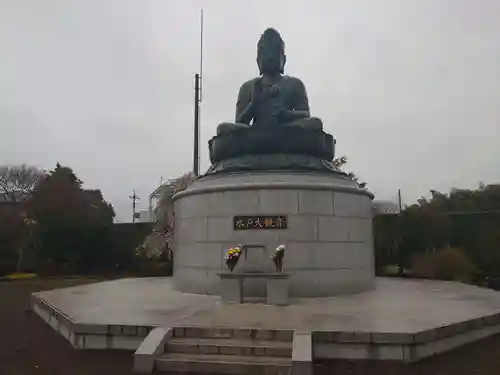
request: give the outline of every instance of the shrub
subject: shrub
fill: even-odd
[[[467,282],[471,282],[473,279],[476,272],[476,268],[466,255],[461,249],[449,247],[446,247],[436,252],[421,254],[414,257],[412,268],[413,273],[416,277]]]
[[[395,264],[390,264],[392,265],[388,265],[382,268],[382,275],[385,276],[397,276],[401,275],[401,268],[400,266]]]
[[[33,279],[38,277],[38,275],[34,273],[17,273],[13,274],[10,274],[5,276],[5,279],[8,280],[20,280]]]

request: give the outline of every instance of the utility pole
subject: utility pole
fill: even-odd
[[[141,199],[136,195],[136,191],[134,189],[132,197],[131,195],[129,197],[132,201],[133,214],[133,218],[132,222],[135,222],[136,216],[136,201]]]
[[[399,210],[400,214],[402,210],[401,192],[401,191],[402,190],[398,189],[398,200]]]
[[[194,120],[194,134],[193,157],[193,172],[195,176],[199,176],[199,122],[200,118],[199,113],[200,99],[199,101],[200,93],[200,75],[195,73],[195,97]]]
[[[199,164],[200,160],[199,153],[199,143],[200,121],[200,104],[202,100],[202,82],[203,60],[203,10],[201,10],[200,17],[200,62],[199,73],[195,74],[195,96],[194,119],[194,127],[193,168],[193,172],[195,176],[199,176]]]

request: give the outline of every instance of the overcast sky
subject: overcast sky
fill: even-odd
[[[26,163],[52,169],[57,162],[72,167],[88,188],[100,188],[116,210],[119,221],[131,219],[130,196],[134,188],[140,197],[139,210],[147,209],[147,196],[164,179],[175,177],[192,168],[193,76],[199,65],[199,12],[203,3],[205,18],[204,85],[201,126],[201,170],[209,168],[207,140],[214,135],[218,123],[233,119],[237,90],[244,81],[257,75],[256,44],[262,31],[271,25],[279,30],[286,44],[287,64],[285,73],[302,78],[308,90],[312,114],[323,119],[325,130],[337,138],[337,155],[349,156],[348,168],[365,180],[378,199],[393,199],[401,187],[404,202],[410,203],[433,188],[445,192],[452,187],[476,187],[479,182],[500,183],[500,0],[365,0],[285,1],[91,0],[0,0],[0,164]]]

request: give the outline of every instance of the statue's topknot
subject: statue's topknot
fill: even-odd
[[[266,45],[270,45],[280,49],[280,51],[284,54],[285,45],[283,40],[281,36],[277,30],[273,28],[267,28],[263,33],[260,38],[258,43],[258,47],[265,44]]]

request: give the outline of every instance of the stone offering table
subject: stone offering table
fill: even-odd
[[[243,282],[247,279],[263,279],[266,283],[266,304],[273,305],[288,305],[288,280],[290,275],[285,273],[220,273],[219,275],[221,282],[221,297],[224,302],[231,303],[242,303],[244,298],[242,291],[243,291]]]

